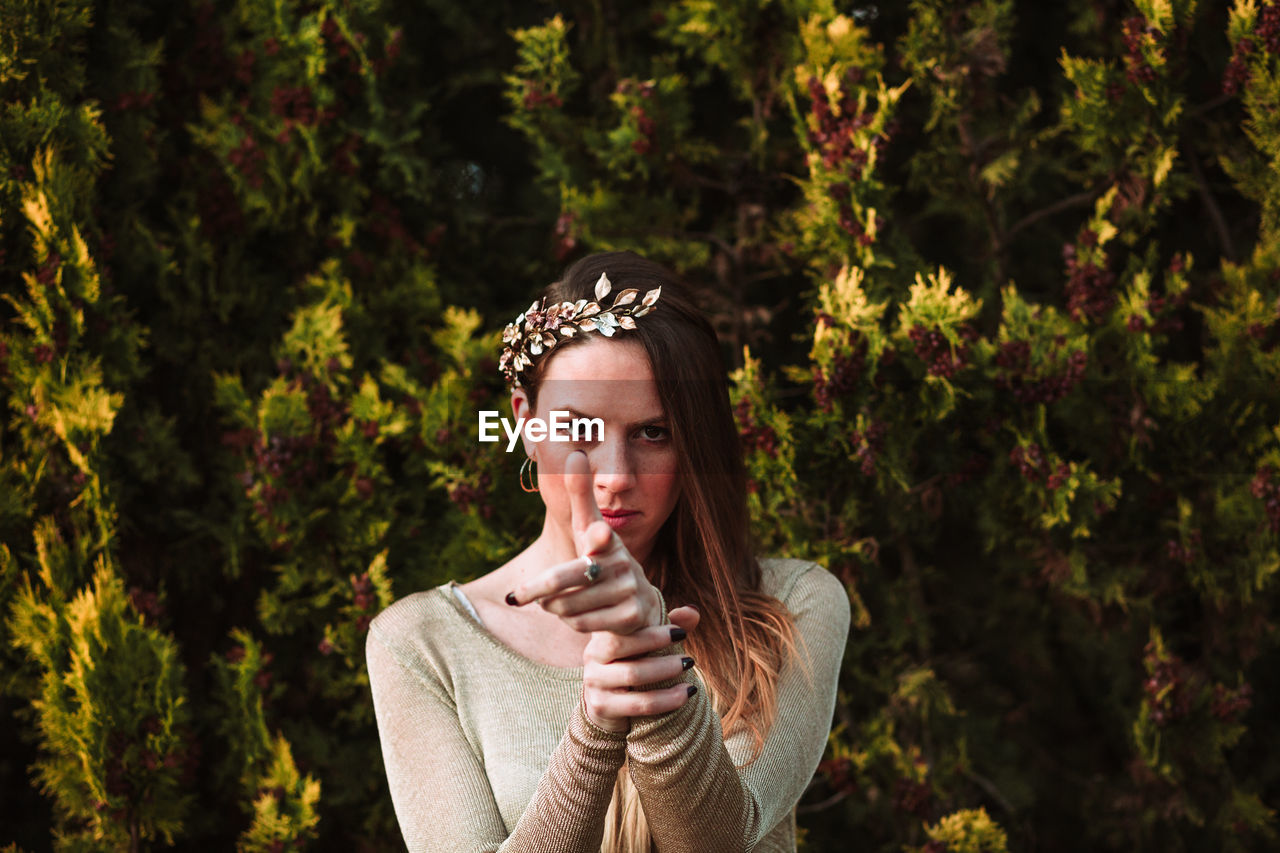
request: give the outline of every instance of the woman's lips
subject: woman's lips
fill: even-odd
[[[621,530],[633,519],[639,517],[640,513],[635,511],[602,511],[602,515],[611,528],[615,530]]]

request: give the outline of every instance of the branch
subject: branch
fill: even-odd
[[[735,189],[727,182],[719,181],[694,171],[692,167],[683,160],[676,157],[671,164],[671,173],[677,178],[704,187],[732,195]]]
[[[941,481],[945,475],[941,473],[929,477],[916,485],[909,488],[906,495],[915,495],[924,492],[925,490]]]
[[[915,632],[921,659],[927,661],[931,653],[927,622],[928,611],[923,592],[923,580],[910,543],[905,538],[898,544],[903,574],[907,581],[907,595],[914,610],[917,628]],[[926,758],[930,757],[931,750],[926,750]]]
[[[605,237],[621,239],[638,235],[689,241],[705,241],[714,245],[723,253],[732,258],[735,249],[725,239],[711,232],[683,231],[653,227],[647,228],[632,228],[625,232],[615,232],[607,231],[601,232]]]
[[[1219,208],[1210,191],[1209,187],[1197,158],[1189,152],[1187,158],[1191,172],[1199,190],[1202,199],[1207,209],[1223,248],[1223,253],[1228,261],[1235,262],[1236,257],[1234,248],[1226,222]]]
[[[1002,286],[1008,279],[1002,248],[1007,244],[1007,234],[1001,231],[997,214],[992,201],[984,190],[978,177],[980,165],[980,153],[978,149],[987,147],[986,141],[976,146],[965,117],[961,116],[956,119],[956,126],[964,154],[969,163],[968,177],[970,186],[978,198],[990,235],[992,251],[989,256],[994,257],[996,265],[996,279]]]
[[[1218,107],[1236,98],[1237,96],[1224,93],[1208,101],[1198,105],[1188,110],[1185,115],[1188,119],[1195,118]]]
[[[977,785],[990,796],[1007,812],[1011,815],[1016,815],[1016,809],[991,781],[969,768],[962,770],[962,775]]]
[[[831,807],[837,804],[849,796],[849,791],[842,790],[824,800],[814,804],[802,805],[797,805],[796,810],[797,814],[807,814],[822,811]]]
[[[1068,209],[1089,204],[1100,195],[1100,191],[1092,190],[1079,193],[1060,200],[1052,204],[1031,213],[1024,217],[1008,229],[1005,233],[1006,241],[1016,233],[1043,219]]]

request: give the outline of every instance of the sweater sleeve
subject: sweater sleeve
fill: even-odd
[[[802,640],[796,653],[809,664],[812,682],[794,659],[785,664],[778,683],[776,716],[758,758],[746,767],[754,742],[749,731],[738,731],[725,742],[720,722],[694,669],[669,682],[684,681],[699,684],[699,691],[678,709],[667,714],[633,719],[627,742],[628,769],[638,791],[657,849],[670,853],[687,851],[747,853],[793,810],[815,771],[826,745],[835,704],[838,676],[851,620],[847,590],[833,575],[815,563],[802,573],[783,602],[793,614]]]
[[[471,748],[462,729],[456,706],[442,683],[393,650],[395,644],[380,636],[374,625],[366,642],[366,656],[384,763],[397,819],[409,853],[599,853],[604,819],[617,775],[625,757],[625,733],[609,733],[589,722],[581,698],[527,808],[508,837],[483,764]]]

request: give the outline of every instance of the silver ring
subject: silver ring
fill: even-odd
[[[600,577],[601,568],[598,562],[589,556],[583,556],[587,562],[587,566],[584,572],[584,575],[589,583],[593,583]]]

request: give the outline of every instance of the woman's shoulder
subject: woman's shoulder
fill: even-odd
[[[761,591],[784,601],[802,579],[809,580],[808,575],[813,574],[819,578],[823,575],[836,579],[818,562],[805,559],[785,557],[759,557],[758,561],[762,570]]]
[[[847,590],[839,579],[822,565],[812,560],[782,557],[762,557],[757,560],[762,568],[761,591],[778,599],[794,613],[804,610],[823,609],[831,620],[850,619],[850,604]]]
[[[439,638],[445,634],[449,622],[456,619],[457,613],[448,600],[449,583],[433,588],[412,593],[397,600],[378,614],[369,625],[369,637],[380,642],[399,659],[431,657],[451,646],[447,643],[439,644]]]
[[[441,618],[446,610],[447,601],[441,593],[447,592],[449,584],[445,583],[433,588],[413,592],[398,599],[379,613],[372,621],[371,625],[376,626],[385,631],[404,626],[417,624],[423,620],[432,621]]]

